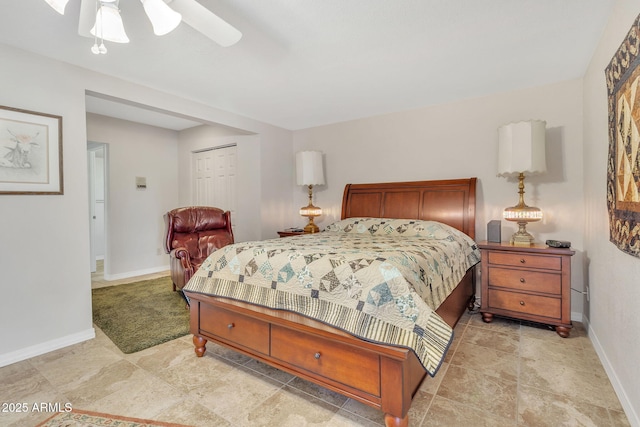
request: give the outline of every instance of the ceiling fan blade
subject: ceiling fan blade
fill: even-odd
[[[89,33],[94,24],[96,19],[96,4],[95,0],[81,0],[81,5],[79,17],[78,33],[82,36],[91,38],[95,37]]]
[[[182,14],[182,21],[223,47],[228,47],[238,42],[242,38],[242,33],[234,27],[194,0],[173,0],[168,2],[171,8]]]

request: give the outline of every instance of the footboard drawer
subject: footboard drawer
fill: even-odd
[[[269,354],[269,348],[270,328],[269,323],[217,307],[206,304],[200,304],[199,329],[206,335],[214,335],[234,346],[238,345],[265,354]]]
[[[320,337],[278,326],[272,324],[271,356],[276,359],[282,360],[307,371],[363,391],[375,396],[380,396],[380,360],[377,354],[351,346],[337,342],[326,340]]]

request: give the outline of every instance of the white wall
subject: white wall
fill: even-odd
[[[107,144],[106,223],[106,251],[104,271],[105,279],[110,280],[168,270],[169,266],[168,257],[164,249],[165,224],[163,215],[178,205],[178,132],[151,126],[94,114],[87,114],[87,136],[90,141]],[[147,189],[136,189],[135,177],[146,177]]]
[[[217,123],[260,135],[260,153],[261,194],[250,201],[260,212],[260,223],[253,225],[260,230],[260,236],[273,234],[287,223],[287,216],[291,210],[291,162],[281,162],[292,156],[292,132],[169,94],[58,62],[8,46],[0,44],[0,104],[13,107],[63,116],[64,196],[1,196],[2,230],[0,241],[0,268],[2,272],[0,307],[0,367],[8,364],[90,338],[94,335],[92,324],[90,280],[87,152],[87,135],[85,101],[86,92],[104,94],[211,123]]]
[[[87,155],[84,102],[84,90],[78,86],[77,71],[20,51],[0,46],[0,104],[2,105],[62,116],[64,195],[48,196],[26,195],[0,197],[0,210],[2,217],[0,253],[1,289],[3,296],[0,300],[0,366],[57,347],[93,337],[94,332],[92,327],[89,261],[89,245]]]
[[[255,201],[261,199],[261,169],[260,165],[261,151],[260,139],[259,135],[247,135],[232,131],[209,126],[199,126],[179,132],[179,206],[185,206],[193,204],[192,153],[200,150],[237,144],[237,217],[232,217],[232,221],[237,227],[234,233],[234,241],[239,242],[261,239],[262,234],[260,225],[261,221],[261,211]],[[273,231],[265,235],[265,237],[272,237]]]
[[[486,239],[486,225],[489,220],[501,218],[503,209],[518,202],[517,180],[497,177],[497,130],[499,126],[514,121],[533,119],[547,120],[547,174],[525,178],[525,201],[544,210],[544,222],[529,225],[528,229],[540,243],[551,238],[571,241],[576,253],[572,261],[572,287],[583,290],[584,278],[583,212],[575,206],[581,206],[583,198],[582,141],[582,81],[576,80],[543,87],[501,94],[449,104],[313,128],[294,132],[294,151],[311,149],[324,151],[326,185],[314,188],[315,204],[323,208],[323,215],[316,220],[321,228],[339,218],[344,185],[350,183],[400,181],[478,177],[476,240]],[[572,318],[582,320],[582,293],[572,292]],[[306,188],[294,187],[295,206],[306,205]],[[516,225],[502,221],[502,237],[506,240],[518,229]]]
[[[638,362],[640,355],[640,311],[637,306],[640,299],[640,260],[620,251],[609,240],[606,186],[607,175],[608,125],[607,96],[604,71],[625,37],[633,22],[640,12],[640,6],[636,0],[618,0],[616,4],[605,31],[584,78],[584,149],[585,189],[585,248],[591,297],[585,311],[589,319],[590,328],[589,333],[618,394],[632,425],[640,426],[640,366]]]

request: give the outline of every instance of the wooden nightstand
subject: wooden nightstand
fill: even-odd
[[[305,232],[303,231],[283,230],[285,231],[280,231],[276,232],[278,233],[280,237],[284,237],[295,236],[305,234]]]
[[[484,322],[490,323],[496,315],[553,325],[558,335],[565,338],[569,336],[571,328],[571,257],[575,252],[567,248],[553,248],[540,244],[525,247],[512,245],[506,242],[498,243],[490,243],[485,241],[478,244],[482,254],[481,271],[481,311]]]

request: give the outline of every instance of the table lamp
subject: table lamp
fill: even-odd
[[[539,120],[530,120],[504,125],[498,129],[498,176],[518,175],[519,183],[519,201],[517,205],[504,209],[503,216],[506,220],[516,222],[520,228],[511,238],[510,243],[519,246],[530,246],[534,240],[533,236],[525,230],[527,223],[541,220],[543,215],[539,208],[526,205],[524,201],[524,183],[525,173],[529,174],[542,173],[546,172],[545,147],[545,136],[546,122]]]
[[[308,193],[309,201],[307,206],[300,208],[299,212],[301,216],[308,217],[308,223],[304,228],[305,233],[315,233],[319,231],[318,227],[314,222],[314,218],[322,214],[321,208],[314,206],[312,202],[312,190],[314,185],[324,185],[324,179],[322,157],[322,153],[318,151],[301,151],[296,154],[296,168],[297,184],[308,186]]]

